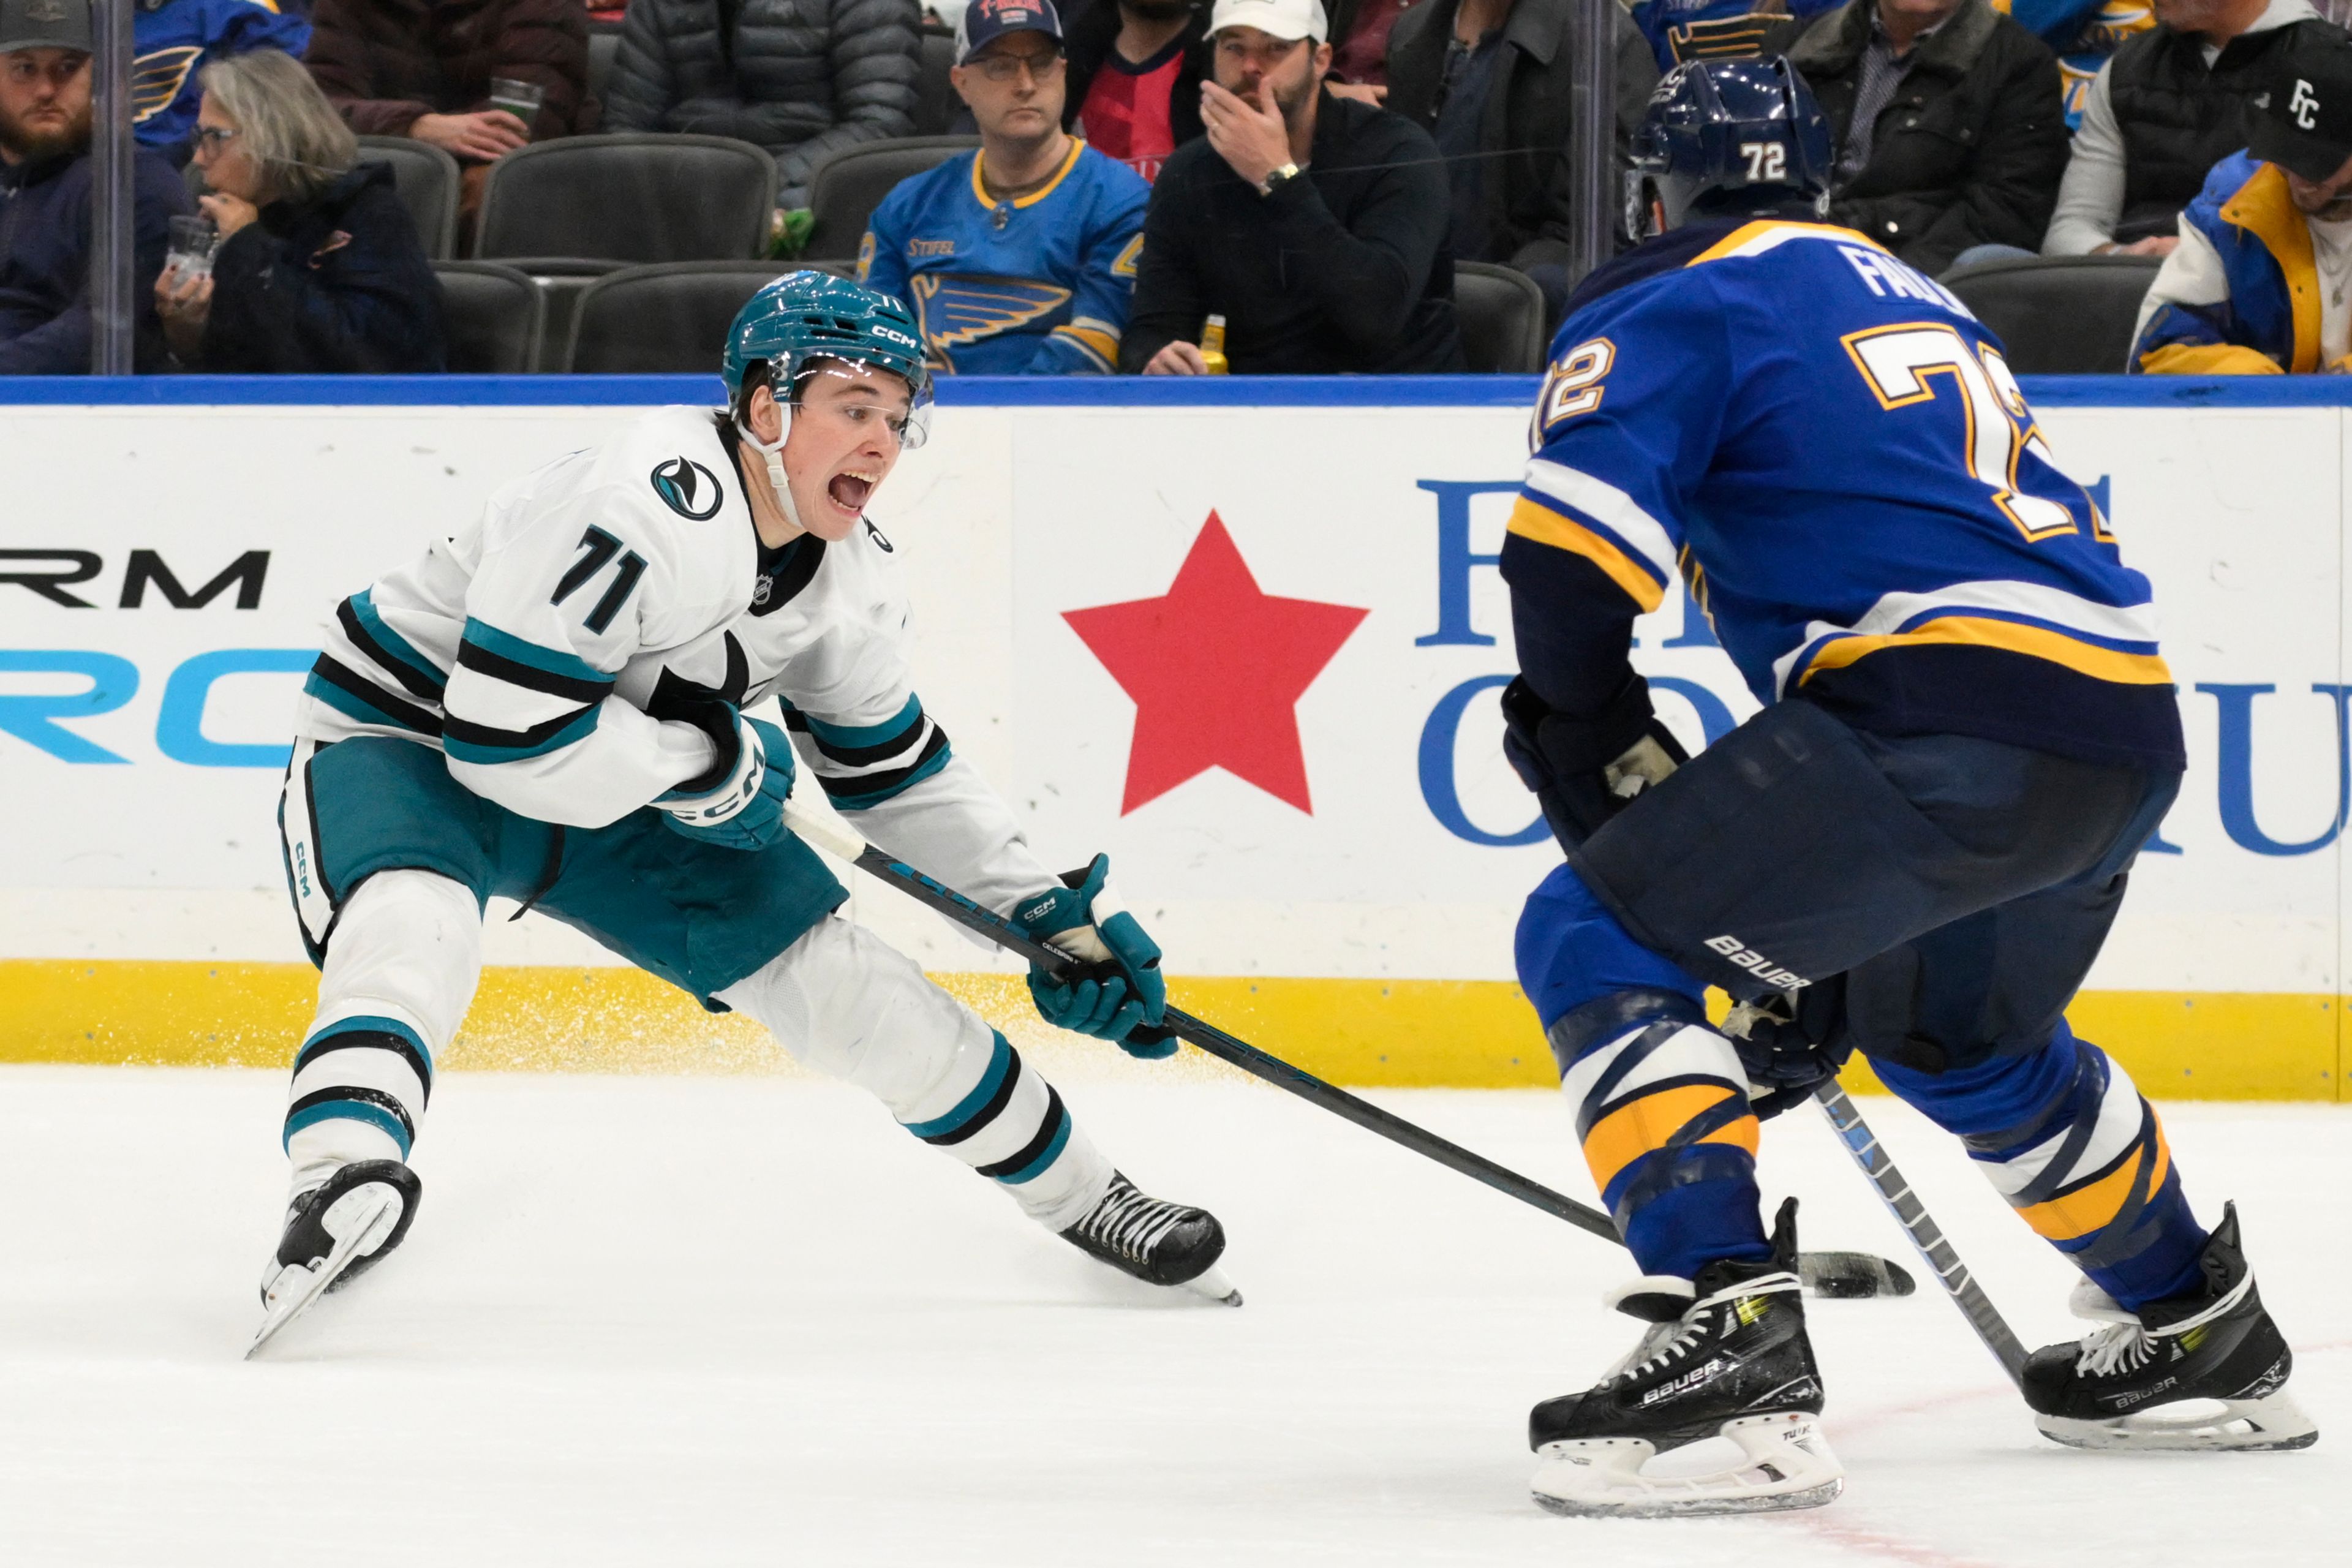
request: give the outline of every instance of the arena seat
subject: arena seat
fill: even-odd
[[[1528,276],[1505,266],[1457,260],[1454,265],[1455,300],[1459,329],[1469,370],[1475,373],[1532,374],[1541,369],[1544,362],[1546,303],[1541,289]]]
[[[393,170],[396,191],[415,224],[428,258],[437,261],[456,256],[461,174],[454,158],[441,148],[406,137],[364,136],[359,138],[360,161],[387,163]]]
[[[458,373],[509,374],[528,373],[537,367],[544,334],[545,305],[541,292],[531,279],[512,268],[489,262],[439,260],[433,267],[443,292],[450,371]]]
[[[2010,367],[2019,374],[2125,374],[2140,305],[2161,263],[2153,257],[2088,256],[1997,260],[1954,270],[1941,279],[2002,342]]]
[[[919,36],[918,100],[912,118],[913,134],[921,138],[947,134],[963,105],[948,75],[954,63],[954,37],[952,32],[933,30],[927,26]]]
[[[601,101],[605,97],[605,88],[613,73],[620,39],[620,27],[592,23],[589,27],[586,85],[589,94]]]
[[[939,135],[869,142],[839,150],[819,162],[812,172],[810,186],[814,226],[803,256],[812,260],[854,259],[874,211],[895,186],[907,177],[924,173],[959,153],[979,147],[977,137]]]
[[[733,139],[689,134],[621,133],[563,138],[522,147],[492,163],[485,189],[474,253],[480,259],[560,258],[625,263],[751,258],[767,246],[778,184],[773,161],[762,148]]]
[[[582,293],[560,368],[579,373],[611,374],[691,373],[715,371],[729,325],[743,304],[766,282],[793,270],[819,270],[845,276],[855,269],[848,264],[718,261],[673,263],[625,268],[597,279]]]

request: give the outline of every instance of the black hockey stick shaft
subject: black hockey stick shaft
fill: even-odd
[[[2027,1352],[1961,1259],[1838,1082],[1832,1079],[1816,1090],[1816,1099],[1839,1138],[1979,1337],[2000,1363],[2012,1382],[2021,1384]]]

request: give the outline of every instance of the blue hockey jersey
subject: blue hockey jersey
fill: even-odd
[[[981,152],[961,154],[897,186],[876,211],[861,247],[857,279],[905,301],[920,323],[929,364],[941,374],[1112,374],[1131,301],[1150,185],[1132,170],[1074,139],[1066,160],[1045,187],[1014,200],[992,202],[981,183]]]
[[[132,89],[135,138],[141,144],[160,150],[177,150],[192,136],[202,98],[197,76],[203,66],[216,59],[261,48],[277,48],[300,59],[306,50],[311,30],[307,19],[281,9],[275,0],[162,0],[152,7],[144,4],[132,7],[133,50]]]
[[[1571,301],[1534,416],[1531,457],[1502,556],[1528,683],[1557,709],[1591,712],[1623,679],[1632,616],[1657,607],[1679,572],[1759,700],[1805,697],[1877,733],[1965,733],[2097,762],[2180,767],[2179,720],[2146,578],[2124,565],[2102,510],[2055,462],[1997,342],[1954,296],[1855,232],[1808,222],[1721,221],[1677,229],[1603,268]]]

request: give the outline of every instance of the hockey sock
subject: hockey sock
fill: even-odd
[[[2042,1051],[1933,1075],[1883,1061],[1872,1064],[1888,1088],[1962,1139],[1972,1158],[2025,1222],[2077,1265],[2090,1280],[2126,1309],[2180,1293],[2194,1285],[2206,1233],[2191,1214],[2158,1117],[2124,1070],[2095,1045],[2076,1039],[2063,1019]]]
[[[984,1042],[970,1037],[959,1042],[955,1063],[930,1094],[915,1105],[898,1109],[898,1119],[910,1133],[971,1164],[978,1173],[1003,1184],[1025,1212],[1056,1231],[1084,1216],[1108,1188],[1109,1164],[1078,1129],[1055,1089],[1025,1063],[1001,1033],[987,1029]]]

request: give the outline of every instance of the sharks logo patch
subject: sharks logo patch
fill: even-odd
[[[724,490],[710,470],[683,455],[658,465],[651,473],[651,482],[657,494],[676,512],[692,521],[705,521],[715,515],[724,502]]]

